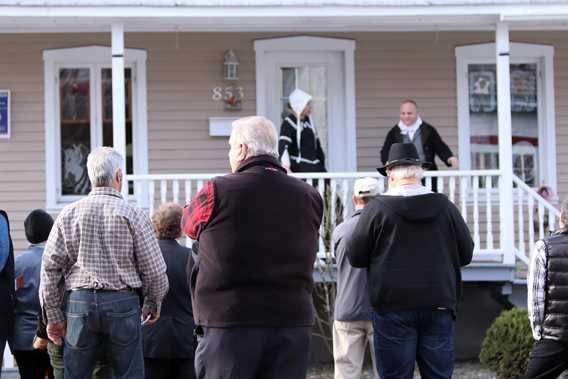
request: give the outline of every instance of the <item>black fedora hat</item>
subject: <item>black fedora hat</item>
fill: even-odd
[[[424,168],[430,167],[430,164],[421,160],[420,159],[416,148],[413,143],[395,143],[391,145],[388,156],[388,159],[385,165],[377,168],[377,171],[383,175],[383,176],[387,176],[387,169],[397,166],[406,166],[413,165],[420,166]]]

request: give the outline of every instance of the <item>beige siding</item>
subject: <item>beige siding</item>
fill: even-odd
[[[8,212],[10,217],[12,235],[17,250],[24,248],[26,244],[23,228],[23,221],[28,213],[35,208],[45,208],[45,136],[44,121],[44,75],[42,54],[44,49],[77,46],[87,44],[110,44],[110,36],[94,34],[88,35],[65,34],[49,35],[18,35],[0,34],[0,89],[11,89],[11,119],[12,135],[9,140],[0,140],[0,207]]]
[[[228,33],[132,33],[126,35],[126,47],[147,49],[149,168],[151,173],[221,172],[228,170],[226,138],[208,136],[208,117],[250,115],[255,113],[256,93],[253,40],[290,34]],[[317,34],[323,36],[356,39],[357,160],[359,170],[373,170],[379,162],[378,154],[387,131],[398,120],[398,103],[405,98],[413,98],[418,102],[423,118],[436,126],[444,139],[458,155],[457,109],[454,47],[462,45],[491,42],[495,36],[488,32],[411,32],[407,33],[361,33]],[[44,49],[81,46],[94,44],[110,45],[110,34],[44,34],[0,35],[0,88],[12,89],[12,139],[0,141],[0,206],[10,213],[17,249],[24,247],[23,220],[29,210],[45,206],[45,158],[42,53]],[[555,46],[555,67],[558,169],[560,196],[568,195],[568,107],[568,39],[568,32],[532,32],[511,34],[512,41],[551,44]],[[226,85],[221,76],[223,52],[228,49],[236,50],[240,60],[240,85],[244,86],[245,98],[242,112],[226,112],[221,103],[211,101],[211,87]]]

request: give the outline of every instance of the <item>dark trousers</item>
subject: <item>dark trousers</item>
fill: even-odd
[[[526,373],[524,378],[537,378],[542,379],[547,378],[556,379],[564,370],[568,369],[568,343],[544,338],[535,342],[533,345]]]
[[[53,368],[54,379],[64,379],[64,374],[63,347],[56,345],[52,342],[48,342],[47,351],[48,352],[51,365]],[[92,379],[113,379],[112,370],[109,362],[109,358],[101,358],[97,362],[94,370],[92,375]]]
[[[47,373],[50,379],[54,379],[53,370],[50,364],[48,352],[42,350],[32,350],[28,351],[14,351],[13,354],[17,363],[19,372],[21,379],[45,379]]]
[[[72,291],[68,294],[66,302],[66,326],[64,350],[64,361],[65,379],[85,379],[92,375],[97,359],[103,351],[108,352],[115,379],[121,379],[144,378],[141,331],[141,315],[138,295],[132,292],[96,291]]]
[[[305,379],[307,372],[310,340],[311,340],[312,327],[288,327],[284,328],[268,327],[248,327],[241,326],[225,328],[198,328],[198,345],[195,360],[195,366],[197,378],[202,379]]]
[[[375,356],[376,354],[377,369],[381,379],[412,379],[416,361],[422,378],[439,378],[450,379],[452,375],[454,362],[454,318],[452,312],[448,310],[426,310],[419,310],[392,312],[380,314],[374,312],[373,319]]]
[[[145,372],[145,379],[195,379],[194,359],[164,359],[144,358]]]

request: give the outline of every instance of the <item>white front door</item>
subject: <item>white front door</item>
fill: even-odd
[[[327,52],[283,51],[281,52],[267,52],[265,56],[264,78],[256,78],[266,81],[265,94],[266,102],[266,115],[275,125],[279,131],[283,118],[288,106],[288,96],[294,89],[298,88],[312,95],[312,119],[326,156],[326,168],[330,171],[341,171],[346,170],[344,157],[346,153],[344,139],[345,127],[344,82],[343,58],[341,52]]]

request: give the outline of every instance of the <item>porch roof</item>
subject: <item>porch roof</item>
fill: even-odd
[[[123,23],[126,32],[183,31],[244,32],[248,31],[307,32],[385,31],[440,30],[494,30],[496,23],[500,21],[508,22],[511,30],[559,30],[568,29],[568,0],[239,0],[0,0],[0,32],[108,32],[112,23]]]

